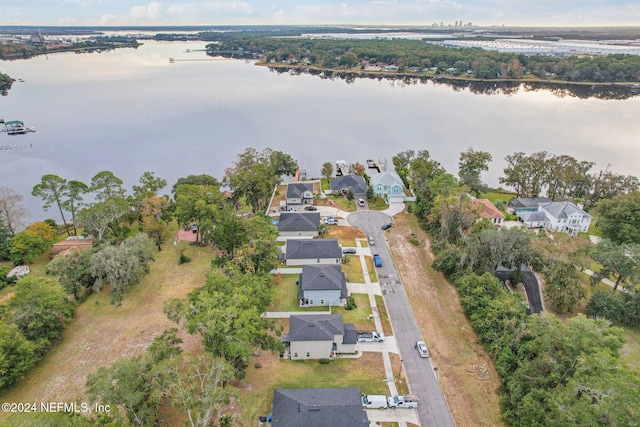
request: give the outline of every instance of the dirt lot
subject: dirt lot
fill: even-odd
[[[405,212],[395,216],[395,225],[389,234],[389,244],[407,292],[412,303],[412,307],[422,334],[428,345],[432,359],[438,368],[441,383],[457,427],[494,426],[505,425],[500,413],[498,393],[499,380],[491,360],[477,342],[477,337],[463,313],[456,290],[438,273],[431,269],[432,256],[427,235],[418,226],[415,217]],[[419,246],[409,243],[413,233],[419,242]]]
[[[3,401],[14,402],[60,402],[87,401],[83,391],[86,377],[98,367],[110,365],[119,357],[140,355],[162,330],[175,326],[162,313],[162,304],[167,298],[183,297],[196,287],[203,285],[206,279],[205,275],[214,256],[211,249],[184,245],[186,254],[192,258],[192,262],[177,267],[176,254],[172,242],[166,242],[162,251],[155,254],[156,261],[152,263],[150,273],[130,293],[125,295],[122,307],[117,307],[109,304],[109,289],[105,288],[98,294],[94,294],[78,308],[74,320],[64,333],[64,340],[52,349],[19,385],[4,394]],[[184,351],[197,352],[202,351],[201,337],[181,331],[180,336],[184,341]],[[4,416],[0,412],[0,424]]]

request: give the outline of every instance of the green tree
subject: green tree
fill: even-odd
[[[197,225],[197,233],[196,240],[201,241],[210,242],[217,216],[223,201],[219,187],[185,184],[178,186],[175,196],[175,208],[174,215],[180,227],[184,228],[193,225]]]
[[[513,187],[516,191],[518,197],[538,197],[543,187],[549,183],[549,173],[548,152],[542,151],[527,156],[524,152],[519,152],[506,156],[507,167],[503,170],[504,176],[499,178],[500,183]]]
[[[97,173],[91,180],[90,191],[96,193],[95,198],[101,202],[114,197],[125,197],[125,191],[122,186],[124,182],[110,171],[106,170]]]
[[[99,242],[108,236],[110,229],[112,233],[119,228],[119,223],[130,212],[131,207],[124,197],[119,196],[115,196],[90,205],[79,212],[77,218],[78,225],[84,228],[84,234],[94,236]]]
[[[366,189],[365,196],[368,201],[371,201],[375,196],[375,194],[372,186],[370,185],[368,185]]]
[[[595,205],[596,219],[596,226],[602,231],[602,235],[617,244],[640,244],[640,216],[640,191],[633,191],[633,192],[616,196],[608,200],[602,200]]]
[[[635,281],[639,277],[640,271],[640,244],[618,244],[608,239],[603,239],[594,249],[591,255],[593,259],[601,264],[602,268],[597,272],[593,274],[591,279],[593,284],[599,283],[603,278],[614,277],[615,281],[614,292],[620,284],[624,285]]]
[[[453,195],[456,188],[458,188],[458,182],[456,178],[451,174],[447,173],[441,173],[433,178],[428,184],[429,190],[431,195],[436,196],[449,197]]]
[[[60,337],[64,329],[72,319],[75,309],[74,304],[66,298],[66,294],[57,282],[50,279],[44,279],[28,276],[18,281],[14,297],[10,301],[8,307],[10,319],[27,339],[37,344],[40,350],[46,349],[50,343]]]
[[[0,324],[0,390],[5,390],[10,386],[22,380],[27,372],[37,360],[36,349],[36,345],[25,338],[20,332],[16,325],[2,321]]]
[[[215,177],[205,174],[199,175],[191,175],[184,177],[179,178],[172,188],[172,194],[175,194],[178,188],[178,186],[186,184],[204,186],[209,186],[220,187],[220,183]]]
[[[0,222],[0,259],[10,259],[10,254],[11,240],[12,234],[8,227],[6,227],[4,223]]]
[[[459,163],[459,170],[458,174],[461,184],[467,185],[476,197],[480,197],[481,194],[487,190],[487,186],[482,180],[480,175],[484,171],[488,171],[490,162],[492,161],[492,157],[490,153],[482,151],[476,151],[470,148],[468,150],[460,154]]]
[[[120,305],[124,294],[134,285],[138,283],[149,271],[148,261],[153,260],[153,244],[146,234],[142,233],[125,240],[122,244],[117,246],[105,245],[93,254],[91,258],[91,274],[96,280],[94,284],[94,290],[99,291],[104,283],[112,286],[111,299],[112,304]]]
[[[0,187],[0,222],[9,232],[11,236],[15,235],[22,226],[24,217],[29,213],[27,211],[21,204],[23,197],[17,193],[13,189],[6,187]]]
[[[50,245],[55,241],[56,235],[56,230],[49,224],[45,222],[36,222],[29,225],[24,231],[24,233],[30,236],[40,238]]]
[[[77,237],[76,216],[76,212],[83,200],[82,195],[89,192],[89,187],[85,184],[80,181],[75,180],[71,180],[66,182],[65,200],[63,202],[63,207],[66,211],[71,212],[74,232]]]
[[[93,254],[93,250],[85,250],[81,251],[73,251],[62,257],[56,257],[50,267],[48,267],[48,271],[58,276],[59,282],[62,287],[67,294],[73,295],[76,300],[80,300],[85,292],[90,289],[95,285],[95,279],[91,272],[91,258]]]
[[[190,333],[198,333],[203,336],[205,349],[215,357],[220,357],[232,364],[238,375],[242,376],[249,362],[254,346],[258,346],[264,349],[279,349],[279,343],[269,331],[274,325],[259,315],[270,305],[272,296],[271,277],[267,274],[243,274],[236,270],[231,270],[226,273],[214,269],[209,273],[206,285],[193,291],[186,297],[185,314],[187,328]]]
[[[332,178],[334,170],[333,165],[331,162],[325,162],[322,164],[321,175],[322,177],[328,180]]]
[[[222,404],[228,404],[233,393],[231,387],[226,384],[234,379],[234,369],[228,362],[222,359],[213,357],[207,354],[197,356],[187,355],[184,369],[175,368],[173,373],[170,394],[174,406],[185,409],[191,427],[208,427],[219,416],[219,409]]]
[[[351,201],[354,200],[354,193],[352,188],[350,186],[347,191],[345,196],[347,200]]]
[[[167,227],[168,223],[171,219],[169,212],[170,202],[167,198],[154,195],[141,200],[140,210],[142,227],[142,230],[155,240],[158,250],[161,251],[162,236]]]
[[[133,196],[135,200],[140,201],[157,195],[160,190],[167,186],[167,182],[164,178],[156,177],[154,172],[145,171],[139,180],[140,185],[133,185]]]
[[[51,243],[47,242],[41,237],[31,235],[23,231],[15,235],[11,240],[9,250],[9,258],[16,266],[25,263],[29,263],[34,258],[51,248]]]
[[[33,196],[40,198],[44,201],[43,209],[47,210],[54,205],[58,207],[61,216],[67,233],[70,236],[69,228],[65,218],[63,209],[64,205],[64,201],[67,196],[67,181],[59,176],[51,174],[47,174],[42,177],[40,183],[35,186],[32,191]]]

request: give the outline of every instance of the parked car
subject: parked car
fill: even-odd
[[[387,396],[383,395],[366,395],[362,397],[362,406],[365,408],[369,408],[386,409],[388,405]]]
[[[391,223],[386,223],[384,224],[383,224],[381,228],[383,229],[381,230],[386,230],[392,227],[394,225]]]
[[[381,258],[378,254],[374,254],[373,257],[373,259],[375,267],[382,267],[382,263]]]
[[[353,247],[345,247],[347,248],[343,248],[342,253],[345,254],[355,254],[357,253],[357,249]]]
[[[308,205],[307,207],[306,205],[304,209],[307,211],[317,211],[317,207],[313,205]]]
[[[326,225],[338,225],[338,221],[337,218],[332,218],[327,217],[324,221]]]
[[[365,205],[365,203],[364,199],[360,198],[358,200],[358,205],[362,207],[366,206]]]
[[[418,351],[420,356],[424,358],[428,358],[429,357],[429,353],[426,345],[424,341],[417,341],[415,347]]]
[[[369,235],[371,236],[368,236],[368,244],[371,245],[375,245],[375,242],[373,236]]]

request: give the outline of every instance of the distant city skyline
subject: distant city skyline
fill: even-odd
[[[160,25],[356,25],[402,25],[425,26],[434,24],[453,25],[458,22],[484,26],[497,25],[518,26],[640,26],[640,3],[636,0],[574,0],[556,1],[542,0],[520,1],[494,0],[317,0],[206,0],[189,2],[118,0],[3,0],[0,25],[36,25],[137,26]]]

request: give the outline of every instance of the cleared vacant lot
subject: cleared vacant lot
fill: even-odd
[[[498,393],[499,381],[491,360],[477,342],[477,337],[463,313],[455,288],[431,268],[432,255],[429,249],[427,235],[417,224],[415,217],[405,212],[395,216],[395,224],[388,236],[390,246],[406,290],[411,301],[416,320],[423,336],[427,342],[432,359],[436,364],[445,395],[457,426],[496,426],[505,425],[500,413]],[[417,246],[408,241],[413,238],[421,243]]]
[[[185,247],[185,254],[193,258],[190,263],[178,266],[176,252],[171,243],[166,243],[162,252],[157,252],[149,274],[125,297],[121,308],[109,304],[109,288],[104,288],[101,293],[92,295],[78,308],[74,320],[64,333],[63,341],[49,352],[19,385],[4,394],[3,401],[12,402],[58,402],[87,401],[83,391],[87,375],[101,366],[109,365],[122,356],[135,356],[141,354],[158,334],[164,330],[174,326],[162,312],[162,304],[167,298],[183,297],[193,289],[204,284],[214,256],[211,248]],[[180,335],[185,342],[184,348],[188,351],[201,351],[200,336],[191,336],[182,331]],[[0,413],[0,419],[7,415]]]

